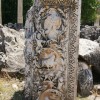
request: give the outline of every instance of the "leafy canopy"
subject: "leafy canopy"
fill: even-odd
[[[93,21],[94,23],[94,21],[96,18],[96,13],[98,5],[98,1],[96,0],[82,0],[82,6],[81,19],[82,24],[91,24]]]
[[[90,23],[94,22],[95,18],[96,18],[97,8],[99,8],[100,9],[100,4],[100,0],[82,0],[82,8],[81,19],[81,23],[84,24],[92,24]],[[2,0],[2,12],[3,20],[3,24],[10,22],[15,23],[17,22],[17,0]],[[25,23],[26,14],[27,10],[32,6],[34,0],[23,0],[23,13],[24,21]],[[98,9],[99,13],[100,13],[100,10],[99,10]]]
[[[6,24],[10,22],[15,23],[17,22],[17,1],[19,0],[2,0],[2,12],[3,24]],[[24,21],[25,23],[26,14],[27,10],[32,6],[33,2],[33,0],[23,0],[23,13]]]

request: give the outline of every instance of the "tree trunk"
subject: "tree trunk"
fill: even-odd
[[[33,7],[28,11],[27,16],[25,28],[26,28],[26,41],[25,46],[26,44],[25,51],[26,70],[25,75],[26,79],[25,88],[25,99],[28,100],[76,100],[77,88],[77,78],[78,58],[78,50],[79,42],[80,22],[80,14],[81,0],[45,0],[35,0],[34,3]]]
[[[97,17],[94,23],[94,26],[98,26],[96,27],[100,26],[100,17]]]
[[[18,14],[17,20],[18,25],[19,23],[19,28],[22,28],[23,22],[23,0],[18,0],[18,5],[17,16]]]
[[[0,1],[0,24],[2,24],[2,7],[1,0]]]

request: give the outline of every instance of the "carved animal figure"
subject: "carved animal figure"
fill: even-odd
[[[41,97],[40,95],[39,100],[62,100],[61,96],[59,92],[59,91],[53,89],[49,89],[47,90],[41,94]]]
[[[54,85],[53,83],[49,81],[45,81],[44,84],[48,86],[47,87],[46,90],[42,93],[40,95],[39,100],[62,100],[62,93],[55,89],[52,89]]]
[[[50,39],[58,40],[57,39],[57,35],[59,31],[59,29],[62,23],[61,20],[60,16],[58,15],[56,9],[52,8],[50,8],[48,12],[48,16],[44,23],[44,29],[46,30],[45,33],[48,37]]]
[[[40,53],[39,57],[42,67],[46,67],[48,70],[49,68],[55,70],[59,70],[60,68],[61,66],[62,68],[63,62],[63,61],[60,54],[54,50],[50,48],[43,48],[41,52]]]
[[[42,8],[39,13],[40,17],[39,18],[39,22],[42,24],[38,25],[37,26],[38,30],[41,32],[42,29],[42,35],[45,39],[50,40],[52,40],[57,41],[62,39],[63,38],[62,34],[64,34],[65,27],[64,26],[65,22],[64,24],[64,16],[65,16],[62,10],[61,9],[51,8],[47,7],[49,8]]]

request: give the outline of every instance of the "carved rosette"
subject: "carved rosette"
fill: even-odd
[[[78,12],[79,8],[79,1],[77,0],[36,0],[32,8],[28,11],[27,16],[25,28],[26,28],[26,41],[25,46],[26,44],[25,50],[26,70],[25,75],[26,79],[25,90],[25,99],[28,100],[66,100],[64,99],[71,100],[75,100],[76,92],[77,69],[78,59],[78,47],[79,23],[79,17],[80,17]]]

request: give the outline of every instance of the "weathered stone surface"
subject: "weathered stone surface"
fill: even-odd
[[[35,0],[32,9],[29,10],[27,16],[25,28],[26,30],[26,34],[25,55],[25,66],[26,64],[25,71],[25,78],[26,82],[25,87],[25,100],[43,100],[47,99],[54,100],[65,100],[63,99],[71,100],[75,100],[76,94],[76,88],[77,84],[76,83],[77,79],[77,75],[78,59],[77,60],[78,54],[78,42],[79,30],[80,20],[79,22],[80,14],[77,12],[80,12],[80,7],[81,5],[80,0],[54,0]],[[67,95],[65,97],[64,93],[65,94]]]
[[[99,43],[89,40],[85,39],[80,39],[79,51],[79,55],[83,56],[86,61],[92,66],[95,67],[92,69],[94,69],[98,72],[100,73],[100,48]]]
[[[0,28],[0,52],[5,52],[3,53],[7,52],[5,50],[5,46],[4,42],[5,38],[4,34],[2,30],[2,28]]]
[[[91,40],[97,40],[100,35],[100,28],[99,28],[95,26],[88,26],[86,25],[85,27],[81,28],[80,37],[83,38]]]
[[[81,56],[79,56],[79,60],[78,58],[79,62],[78,66],[79,64],[78,72],[78,92],[82,97],[86,97],[90,95],[93,88],[93,75],[90,67],[89,66],[88,62]]]
[[[83,96],[87,96],[91,93],[90,92],[93,88],[93,83],[100,82],[99,78],[100,74],[100,48],[98,43],[96,42],[95,42],[88,40],[84,39],[80,39],[80,45],[79,54],[82,55],[82,59],[83,58],[82,60],[79,55],[79,65],[78,77],[78,81],[79,85],[78,83],[79,92],[81,95],[81,96],[85,97]],[[80,58],[81,59],[81,63],[80,60]]]
[[[24,46],[24,32],[23,30],[20,32],[14,30],[6,27],[3,27],[1,24],[0,27],[1,25],[0,31],[1,29],[0,34],[0,56],[3,60],[4,63],[6,59],[6,63],[8,67],[9,68],[11,68],[8,70],[16,71],[17,69],[19,70],[20,68],[24,68],[25,63],[24,62],[23,52]],[[79,55],[81,55],[87,59],[87,55],[89,57],[88,60],[89,61],[91,65],[96,66],[94,67],[98,70],[100,70],[99,57],[99,49],[97,49],[97,53],[96,51],[96,47],[97,48],[99,48],[99,44],[96,42],[90,40],[84,39],[80,39],[79,48]],[[40,47],[38,48],[37,49],[41,48],[41,46],[39,43]],[[0,65],[3,64],[1,60],[1,64]],[[5,54],[6,51],[6,56]],[[95,58],[92,58],[93,57]],[[5,63],[4,64],[5,66]]]
[[[11,71],[15,72],[25,67],[24,56],[23,52],[24,48],[24,31],[19,31],[19,32],[12,29],[6,27],[2,27],[1,29],[1,33],[3,33],[2,40],[2,42],[3,40],[2,45],[0,49],[1,55],[3,51],[5,56],[2,58],[6,60],[5,61],[7,67],[6,71],[8,71],[13,72]]]
[[[6,28],[8,27],[3,27],[1,28],[2,30],[2,34],[3,32],[5,39],[4,37],[5,42],[4,42],[6,54],[5,54],[2,52],[0,52],[0,65],[1,69],[3,64],[4,67],[6,61],[7,68],[5,69],[3,69],[3,71],[14,72],[18,72],[21,68],[22,70],[20,71],[24,71],[23,70],[25,66],[24,57],[23,57],[24,41],[24,31],[18,32],[12,29]],[[84,39],[80,39],[80,45],[79,54],[83,56],[88,62],[89,60],[89,64],[93,65],[96,70],[99,71],[100,71],[100,50],[97,48],[99,48],[99,44],[96,42],[90,40]],[[85,62],[82,62],[83,64],[82,68],[81,66],[82,71],[79,69],[80,70],[79,72],[79,76],[80,76],[84,76],[83,79],[84,77],[84,82],[86,82],[86,84],[81,84],[81,90],[82,91],[81,94],[83,96],[85,96],[89,94],[91,89],[92,89],[92,83],[93,79],[92,81],[91,69],[89,69],[88,64],[85,68],[84,66]],[[54,49],[54,47],[56,51],[56,48],[57,50],[56,45],[50,45],[50,47]],[[43,62],[42,60],[42,64],[47,64],[45,63],[46,59],[45,58]],[[38,50],[42,47],[40,46],[42,45],[38,44],[40,47],[36,49]],[[78,82],[79,80],[81,83],[80,77],[78,78]],[[78,63],[81,65],[80,62]],[[41,54],[40,57],[41,59]],[[84,88],[82,88],[83,87],[84,85]],[[38,53],[40,53],[39,51]],[[80,66],[78,67],[80,68]],[[45,55],[45,52],[44,53]],[[89,73],[91,74],[88,74]]]
[[[96,41],[100,44],[100,35]]]
[[[6,60],[5,59],[6,56],[5,55],[3,52],[0,52],[0,72],[1,70],[5,65]]]
[[[96,48],[94,52],[92,52],[89,54],[84,56],[85,59],[89,62],[92,67],[93,65],[93,69],[96,69],[94,70],[100,74],[100,47],[98,48]]]
[[[96,48],[99,48],[99,44],[97,42],[85,39],[80,39],[79,42],[79,55],[86,56],[84,55],[89,55],[90,53],[95,51]]]

